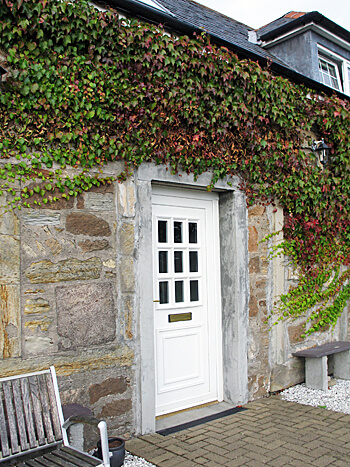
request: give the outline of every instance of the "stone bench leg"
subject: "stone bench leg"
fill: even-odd
[[[344,379],[346,380],[350,380],[350,350],[348,350],[336,354],[335,353],[333,357],[334,359],[334,369],[333,376],[336,378]]]
[[[306,386],[313,389],[328,390],[328,382],[327,359],[327,355],[319,358],[305,358],[305,378]]]
[[[84,451],[84,425],[82,424],[73,424],[69,429],[68,437],[70,445],[76,449],[82,451]]]

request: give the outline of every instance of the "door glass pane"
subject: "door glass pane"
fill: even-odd
[[[159,282],[159,296],[160,304],[162,304],[169,303],[168,286],[168,282],[166,281],[161,281],[163,282]]]
[[[190,272],[198,272],[198,252],[196,251],[190,251],[189,254]]]
[[[182,222],[174,221],[174,243],[182,243]]]
[[[198,280],[191,280],[190,283],[190,300],[191,302],[200,300],[199,299],[198,284]]]
[[[158,242],[161,243],[166,243],[167,241],[167,221],[158,221]]]
[[[189,243],[197,243],[197,223],[189,222],[188,227],[189,225]]]
[[[166,251],[159,251],[159,273],[168,273],[168,252]]]
[[[175,281],[175,301],[176,303],[183,302],[184,300],[184,293],[183,281]]]
[[[174,254],[174,265],[175,273],[179,273],[183,272],[183,252],[181,251],[175,251]]]

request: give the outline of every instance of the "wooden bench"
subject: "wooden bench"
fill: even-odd
[[[8,466],[15,465],[19,467],[26,466],[37,467],[41,466],[84,467],[97,466],[110,467],[108,447],[107,427],[105,421],[100,421],[93,417],[72,417],[64,422],[56,375],[54,367],[50,369],[33,373],[0,379],[0,464]],[[100,431],[103,461],[73,448],[69,446],[67,430],[73,423],[87,423],[98,427]]]
[[[333,363],[334,367],[333,376],[336,378],[350,380],[350,342],[344,341],[338,341],[317,346],[293,353],[293,356],[305,358],[305,382],[307,387],[314,389],[328,390],[328,356],[333,355]]]

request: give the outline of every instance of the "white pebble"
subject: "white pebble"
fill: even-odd
[[[280,393],[282,399],[289,401],[312,406],[325,408],[337,412],[341,412],[345,414],[350,414],[350,381],[344,380],[336,379],[336,384],[325,391],[307,388],[304,383],[287,389]]]
[[[142,458],[134,455],[126,451],[124,463],[124,467],[155,467],[154,465]]]

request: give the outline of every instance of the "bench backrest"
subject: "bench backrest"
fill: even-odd
[[[49,446],[61,443],[62,439],[61,419],[62,412],[57,387],[57,382],[54,368],[38,372],[0,379],[0,461]]]

